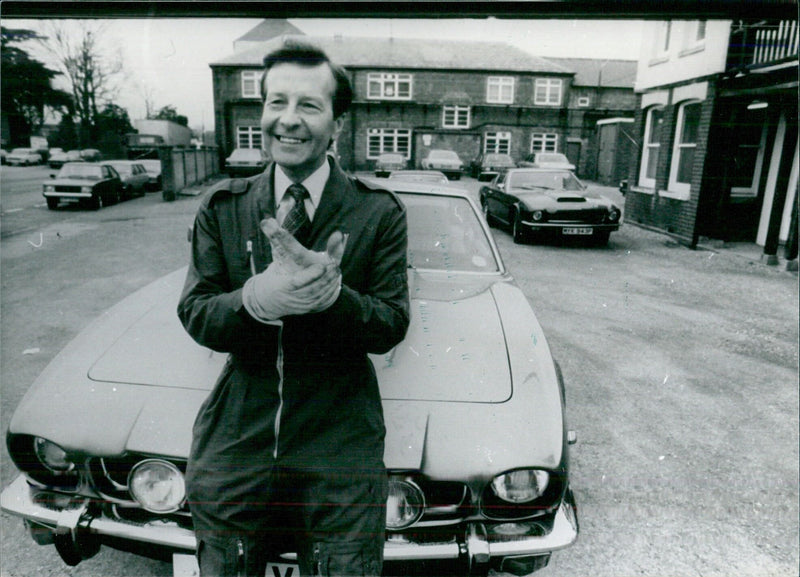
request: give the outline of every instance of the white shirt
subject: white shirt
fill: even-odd
[[[304,203],[309,219],[313,221],[315,212],[320,202],[323,191],[330,174],[330,164],[326,161],[311,175],[300,183],[309,191],[309,196]],[[274,175],[274,188],[276,204],[276,219],[281,224],[294,203],[293,197],[285,194],[287,189],[294,183],[284,172],[280,166],[276,164]]]

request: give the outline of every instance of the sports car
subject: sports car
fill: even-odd
[[[609,199],[594,191],[582,182],[570,170],[554,169],[518,168],[500,174],[488,185],[481,187],[479,193],[480,203],[487,222],[491,225],[501,225],[509,228],[515,243],[520,243],[531,237],[589,238],[599,245],[607,245],[612,231],[618,230],[622,211]]]
[[[542,329],[524,293],[515,284],[478,209],[465,191],[446,185],[381,180],[381,185],[395,190],[406,207],[409,233],[408,258],[411,323],[406,338],[388,353],[370,357],[379,379],[387,431],[385,453],[390,489],[386,505],[385,572],[405,575],[403,568],[436,563],[463,575],[528,574],[546,565],[552,553],[574,543],[579,529],[569,478],[568,448],[576,436],[566,427],[564,385]],[[54,545],[66,563],[74,566],[106,546],[172,561],[175,574],[192,574],[196,541],[185,499],[184,474],[194,418],[226,361],[225,356],[199,346],[186,334],[175,313],[186,270],[180,269],[122,300],[66,346],[31,386],[14,413],[7,434],[8,452],[21,473],[0,495],[1,510],[23,519],[37,543]],[[267,575],[297,574],[293,550],[271,560]]]

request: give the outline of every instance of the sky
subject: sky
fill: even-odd
[[[92,20],[88,25],[101,31],[100,45],[104,54],[121,56],[126,74],[118,80],[118,92],[113,101],[127,110],[131,120],[145,118],[148,98],[156,110],[169,105],[188,118],[190,127],[213,130],[213,102],[210,64],[233,53],[233,42],[258,24],[262,19],[172,18],[168,19],[146,19]],[[538,56],[603,58],[637,60],[641,41],[642,22],[633,20],[500,20],[492,18],[443,20],[391,19],[314,19],[289,19],[294,26],[311,36],[363,36],[454,39],[507,42]],[[46,34],[53,24],[78,29],[78,21],[20,20],[4,19],[4,27],[33,29]],[[40,61],[49,62],[50,57],[37,45],[25,45]]]

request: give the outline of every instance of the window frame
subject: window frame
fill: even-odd
[[[558,152],[559,136],[557,133],[549,132],[533,132],[530,139],[529,154],[541,152]],[[537,141],[541,141],[542,147],[537,148],[535,145]]]
[[[262,147],[263,137],[260,126],[250,125],[240,125],[236,127],[236,148],[260,149]],[[247,144],[246,146],[242,146],[243,142]],[[243,136],[246,140],[242,140]]]
[[[484,133],[483,140],[483,154],[510,154],[511,148],[512,135],[510,131],[492,131]],[[492,145],[490,149],[490,142],[492,142]]]
[[[513,104],[515,96],[516,80],[515,76],[487,76],[486,93],[486,102],[492,104]],[[509,94],[504,96],[505,90],[509,90]],[[498,93],[495,95],[492,94],[494,89]]]
[[[406,160],[410,159],[411,148],[412,130],[403,128],[394,128],[375,127],[367,129],[366,148],[366,158],[371,160],[376,159],[382,154],[401,154]],[[371,151],[371,142],[373,138],[379,138],[379,149],[374,155]],[[403,136],[406,140],[406,144],[404,149],[399,146]],[[385,148],[386,144],[391,141],[392,148]]]
[[[664,132],[663,127],[659,132],[659,138],[657,142],[651,142],[650,139],[653,129],[652,124],[654,111],[660,112],[661,120],[663,124],[665,107],[661,105],[655,105],[648,108],[645,114],[645,129],[642,142],[642,155],[639,167],[639,172],[638,185],[650,189],[655,189],[657,173],[651,178],[647,176],[647,168],[650,163],[650,156],[655,153],[656,171],[657,171],[658,156],[661,151],[661,146]]]
[[[463,129],[468,129],[471,125],[471,105],[444,104],[442,108],[442,128]],[[448,116],[448,112],[452,113],[453,118],[451,123],[447,123]],[[465,121],[461,122],[461,117],[464,112],[465,114]]]
[[[409,101],[413,99],[413,85],[414,75],[410,73],[388,72],[371,72],[367,74],[367,100]],[[400,94],[400,85],[408,83],[408,94]],[[372,90],[373,84],[379,85],[379,94],[375,94]],[[393,94],[387,94],[386,86],[393,86],[392,90]]]
[[[257,70],[242,70],[240,73],[240,93],[242,98],[261,98],[261,90],[260,86],[261,72]],[[252,91],[246,89],[251,81],[253,85]]]
[[[674,196],[679,198],[688,199],[691,191],[691,182],[678,181],[681,161],[684,152],[691,149],[693,153],[696,151],[699,132],[700,114],[702,114],[702,101],[693,99],[682,102],[678,105],[670,165],[667,194],[675,192]],[[684,132],[686,116],[686,111],[689,106],[698,106],[698,116],[697,120],[698,126],[695,136],[695,141],[684,141]]]
[[[561,106],[563,98],[563,79],[552,77],[541,77],[534,79],[534,105],[541,106],[549,106],[556,107]],[[540,89],[544,90],[544,98],[540,98]]]

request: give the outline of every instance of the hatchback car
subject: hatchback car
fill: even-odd
[[[114,168],[119,175],[123,183],[123,196],[128,198],[139,195],[144,195],[146,187],[150,180],[150,177],[145,168],[140,161],[124,160],[110,160],[105,162]]]
[[[149,180],[145,190],[154,191],[162,190],[162,169],[161,160],[157,159],[140,159],[139,161],[144,167],[148,174]]]
[[[384,457],[389,477],[384,555],[387,565],[443,564],[459,574],[529,573],[546,565],[552,552],[568,547],[577,537],[578,525],[569,478],[569,446],[575,437],[566,427],[564,385],[540,325],[524,293],[515,284],[478,209],[466,191],[448,186],[381,180],[399,195],[407,210],[411,323],[404,341],[385,354],[370,356],[379,382],[387,431]],[[97,553],[101,545],[173,561],[175,568],[192,566],[196,541],[185,497],[184,476],[195,417],[227,359],[195,343],[180,324],[175,311],[186,273],[182,268],[122,300],[71,342],[33,384],[14,412],[7,433],[8,452],[22,474],[3,491],[0,501],[3,511],[22,518],[40,544],[52,543],[71,566]],[[285,551],[266,574],[286,574],[295,552]]]
[[[42,157],[36,150],[29,148],[14,148],[6,156],[6,163],[11,166],[24,166],[37,165],[42,163]]]
[[[561,153],[549,152],[532,153],[525,157],[519,164],[520,167],[524,167],[560,169],[575,171],[575,165],[571,163],[565,155]]]
[[[511,156],[507,154],[493,153],[479,154],[470,164],[470,173],[472,177],[480,181],[491,180],[501,172],[517,166],[515,162]]]
[[[530,237],[589,237],[597,244],[604,245],[608,243],[611,232],[618,230],[622,211],[610,200],[582,183],[571,171],[550,169],[518,168],[499,175],[488,185],[482,186],[479,192],[480,203],[489,224],[501,224],[510,228],[514,242],[518,243]]]
[[[106,163],[71,162],[64,165],[56,175],[51,175],[51,180],[43,182],[43,193],[49,210],[57,209],[60,202],[77,203],[93,209],[98,209],[106,205],[114,204],[120,201],[123,195],[123,184],[119,174],[110,164]]]
[[[449,179],[458,180],[461,176],[464,168],[464,164],[458,154],[452,150],[436,149],[431,149],[421,163],[422,169],[429,170],[438,170],[444,173]]]
[[[253,148],[236,148],[225,161],[225,169],[228,175],[232,177],[242,177],[251,176],[262,172],[265,168],[269,160],[266,152],[261,149]]]
[[[401,154],[381,154],[376,160],[374,170],[375,176],[380,177],[387,177],[393,171],[405,169],[407,163],[406,158]]]

